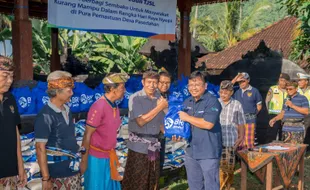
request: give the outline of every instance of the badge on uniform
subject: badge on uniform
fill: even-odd
[[[11,105],[10,108],[11,112],[14,113],[15,113],[14,106]]]
[[[251,97],[252,96],[252,92],[247,92],[248,97]]]

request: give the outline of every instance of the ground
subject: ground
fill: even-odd
[[[187,190],[188,186],[187,182],[185,178],[184,170],[182,168],[179,175],[180,176],[174,175],[169,175],[170,177],[166,179],[165,184],[162,184],[162,189],[167,190]],[[250,173],[248,173],[248,177],[247,181],[248,188],[246,189],[265,190],[265,186],[259,182],[255,176]],[[305,186],[304,190],[310,190],[310,154],[307,154],[306,158],[305,159]],[[241,189],[240,184],[241,179],[240,178],[240,173],[239,173],[235,175],[233,187],[231,190],[237,190]],[[294,177],[294,181],[297,182],[298,177]],[[236,168],[240,168],[239,164]]]

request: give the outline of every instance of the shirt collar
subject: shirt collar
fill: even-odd
[[[201,101],[205,99],[207,95],[207,90],[200,98],[197,102]],[[193,100],[194,102],[194,98],[192,95],[189,100],[192,102]]]
[[[253,87],[250,85],[249,84],[248,88],[244,89],[246,90],[241,89],[243,93],[248,90],[252,90]]]
[[[146,93],[144,89],[144,87],[141,91],[141,95],[145,98],[149,98]],[[155,92],[154,97],[159,98],[161,96],[159,92],[159,90],[155,90]]]
[[[57,113],[61,113],[63,111],[60,109],[50,101],[48,103],[48,106],[52,109]],[[63,106],[64,106],[66,112],[69,112],[69,107],[68,106],[64,104]]]
[[[218,97],[219,102],[224,106],[226,106],[230,104],[233,100],[232,96],[227,104],[225,104],[220,97],[219,99]]]

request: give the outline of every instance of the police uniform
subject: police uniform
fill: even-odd
[[[270,120],[275,117],[280,113],[281,113],[283,105],[287,97],[287,93],[285,89],[281,89],[278,85],[273,85],[275,86],[271,86],[268,92],[266,99],[266,103]],[[268,135],[267,141],[270,142],[277,139],[277,135],[279,135],[278,139],[282,139],[282,121],[278,120],[273,126],[268,128]],[[290,79],[289,75],[285,73],[282,73],[279,78],[283,78],[289,81]]]

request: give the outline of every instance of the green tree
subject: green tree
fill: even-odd
[[[198,10],[199,14],[198,19],[191,19],[191,29],[197,28],[197,40],[201,42],[211,51],[219,51],[231,46],[235,45],[238,41],[246,39],[250,37],[263,28],[282,18],[286,15],[285,10],[279,11],[280,5],[273,0],[254,0],[244,1],[240,0],[238,1],[222,3],[211,5],[199,6]],[[264,14],[267,10],[273,15]]]
[[[2,43],[4,52],[4,55],[7,56],[7,52],[6,41],[12,39],[12,23],[13,17],[8,15],[0,14],[0,42]]]
[[[295,33],[295,38],[293,42],[292,52],[291,53],[290,58],[295,61],[300,61],[304,60],[310,63],[310,4],[309,0],[281,0],[283,1],[279,1],[287,8],[289,14],[293,16],[297,17],[300,22]]]
[[[110,72],[117,67],[121,72],[125,72],[130,74],[134,73],[138,73],[146,69],[147,65],[151,60],[144,56],[139,53],[140,48],[145,44],[146,40],[147,39],[125,36],[114,35],[106,34],[101,34],[103,41],[93,45],[94,49],[90,58],[93,63],[93,72],[97,74]]]

